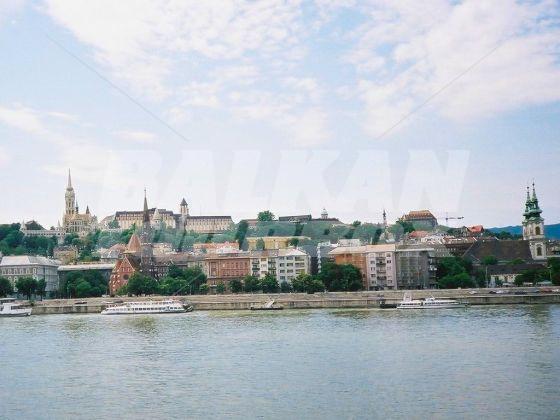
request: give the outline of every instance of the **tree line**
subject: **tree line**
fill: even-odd
[[[17,290],[18,293],[24,295],[29,301],[34,296],[44,297],[46,292],[46,281],[42,279],[37,280],[31,277],[19,277],[16,281],[14,290],[14,286],[10,280],[4,277],[0,277],[0,297],[11,295]]]

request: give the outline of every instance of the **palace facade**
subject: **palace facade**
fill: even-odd
[[[163,228],[189,231],[201,234],[209,234],[220,233],[228,230],[234,225],[231,216],[194,216],[190,215],[188,205],[184,197],[179,205],[179,213],[177,214],[170,210],[154,208],[148,209],[149,223],[153,229],[158,230]],[[119,228],[124,229],[129,229],[134,225],[138,227],[143,224],[144,211],[117,211],[114,216],[114,220],[118,223]]]

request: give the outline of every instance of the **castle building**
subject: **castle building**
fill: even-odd
[[[538,260],[544,260],[547,254],[546,249],[546,240],[544,232],[544,220],[541,216],[542,211],[539,206],[534,183],[532,184],[532,195],[530,192],[529,186],[527,186],[525,209],[524,214],[523,212],[524,219],[522,223],[523,229],[523,239],[529,242],[530,249],[533,259]]]
[[[154,208],[148,209],[149,220],[152,228],[158,230],[163,228],[190,231],[201,234],[209,234],[220,233],[228,230],[232,227],[233,223],[231,216],[193,216],[189,214],[189,207],[184,197],[179,205],[179,215],[170,210]],[[120,229],[130,229],[134,224],[137,228],[143,225],[144,211],[116,211],[114,218]]]
[[[412,223],[414,227],[429,229],[434,229],[438,225],[437,218],[428,210],[420,210],[416,211],[411,211],[407,214],[403,215],[399,220],[403,222],[407,222]]]
[[[86,211],[82,214],[79,212],[79,208],[74,190],[72,185],[70,169],[68,175],[68,182],[65,194],[65,211],[63,217],[63,223],[62,228],[66,234],[76,234],[79,236],[84,236],[93,231],[97,228],[97,218],[90,213],[89,206],[86,207]]]

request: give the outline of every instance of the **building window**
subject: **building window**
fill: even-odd
[[[536,235],[540,235],[541,233],[540,225],[539,227],[538,225],[535,229],[535,233]]]
[[[537,246],[537,256],[542,256],[542,250],[541,246]]]

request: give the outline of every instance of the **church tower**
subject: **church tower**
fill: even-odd
[[[152,232],[150,220],[150,216],[148,207],[147,202],[146,190],[144,190],[145,195],[144,197],[142,230],[140,235],[141,251],[140,258],[141,256],[141,270],[145,275],[150,275],[152,270],[153,264],[152,265],[153,255],[153,247],[151,241],[151,236]]]
[[[189,212],[188,205],[185,199],[186,198],[183,198],[180,204],[180,212],[181,216],[189,216]]]
[[[179,224],[180,222],[180,226],[177,227],[180,229],[184,229],[187,222],[187,220],[189,216],[189,210],[188,205],[185,199],[186,198],[183,198],[180,204],[180,217],[178,221]]]
[[[69,169],[68,174],[68,181],[66,190],[65,195],[65,213],[66,215],[70,215],[75,214],[76,210],[76,201],[74,189],[73,190],[71,179],[71,174]]]
[[[542,210],[540,209],[535,189],[535,185],[533,182],[531,195],[529,187],[527,185],[527,193],[526,197],[525,210],[523,214],[524,218],[522,223],[523,229],[523,239],[529,241],[532,257],[537,260],[546,258],[546,240],[544,232],[544,220],[541,216]]]

